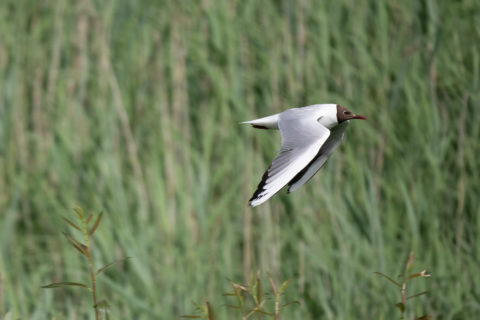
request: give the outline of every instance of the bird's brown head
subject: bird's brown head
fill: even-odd
[[[353,112],[346,108],[340,105],[337,105],[337,119],[338,123],[340,123],[347,120],[354,119],[359,119],[366,120],[366,117],[359,115],[354,114]]]

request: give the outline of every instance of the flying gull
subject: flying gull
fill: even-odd
[[[365,117],[355,114],[346,108],[336,104],[317,104],[309,106],[289,109],[281,113],[250,121],[242,122],[259,129],[279,129],[282,140],[281,149],[263,176],[255,192],[249,201],[250,206],[254,207],[263,203],[288,184],[288,192],[292,192],[307,182],[323,165],[333,151],[337,148],[341,141],[350,119],[366,119]]]

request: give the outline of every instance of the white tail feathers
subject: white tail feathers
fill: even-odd
[[[249,124],[253,126],[254,128],[263,129],[278,129],[278,126],[279,114],[269,116],[249,121],[241,122],[243,124]]]

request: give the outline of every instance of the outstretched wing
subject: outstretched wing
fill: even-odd
[[[313,176],[324,164],[327,160],[330,155],[339,145],[344,135],[345,130],[348,125],[348,120],[340,124],[331,130],[331,134],[322,146],[315,157],[311,161],[308,165],[293,178],[288,184],[289,185],[288,192],[292,192],[304,184],[313,177]]]
[[[315,118],[303,116],[303,114],[295,111],[299,109],[291,109],[281,114],[278,123],[282,139],[282,146],[280,151],[267,170],[264,174],[255,192],[249,202],[252,207],[256,206],[266,201],[276,193],[289,182],[310,163],[330,135],[330,130],[320,124]]]

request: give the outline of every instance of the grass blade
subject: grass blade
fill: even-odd
[[[385,278],[400,288],[401,288],[401,285],[390,277],[380,272],[373,272],[376,274],[381,276]]]
[[[428,294],[430,292],[428,291],[424,291],[413,295],[406,298],[406,302],[407,301],[414,298],[424,295]]]
[[[260,309],[255,309],[254,312],[266,315],[273,317],[274,315],[275,314],[269,313]]]
[[[87,256],[87,250],[88,248],[83,244],[79,242],[67,234],[65,233],[63,233],[64,235],[69,241],[82,255]]]
[[[65,217],[62,218],[71,226],[79,231],[81,231],[81,229],[72,222],[72,221]]]
[[[87,225],[90,223],[91,219],[93,216],[93,214],[91,214],[87,217],[86,222]]]
[[[40,287],[43,288],[56,288],[68,286],[76,286],[83,287],[88,289],[88,286],[82,283],[74,282],[55,282],[57,283],[53,283]]]
[[[82,219],[84,218],[83,210],[79,207],[76,207],[73,209],[81,220]]]
[[[290,281],[291,280],[287,280],[283,282],[279,290],[279,294],[282,294],[287,287]]]
[[[96,271],[96,275],[98,275],[102,272],[116,264],[127,260],[131,258],[129,257],[125,257],[127,258],[119,259],[108,264],[100,268]]]
[[[300,305],[300,302],[296,300],[294,301],[292,301],[282,305],[279,307],[281,309],[293,304],[297,304]]]

